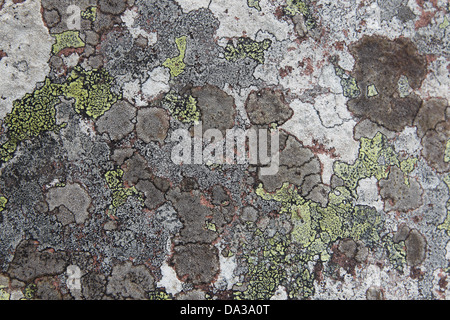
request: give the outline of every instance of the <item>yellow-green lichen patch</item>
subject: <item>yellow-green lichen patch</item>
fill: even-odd
[[[247,7],[254,8],[259,11],[261,11],[260,2],[260,0],[247,0],[247,4],[249,6]]]
[[[400,162],[400,168],[403,173],[404,173],[405,177],[405,184],[408,185],[409,185],[409,180],[408,176],[414,169],[417,163],[418,159],[416,158],[409,158]]]
[[[401,272],[403,271],[404,266],[406,263],[406,256],[405,241],[401,241],[397,243],[394,242],[391,236],[385,236],[383,240],[383,242],[388,254],[388,258],[390,262],[394,268],[395,269]]]
[[[450,162],[450,138],[448,141],[447,139],[446,148],[444,154],[444,162]]]
[[[24,297],[26,300],[30,300],[34,299],[35,294],[37,290],[37,288],[36,284],[32,283],[31,283],[27,285],[23,291]]]
[[[61,93],[58,87],[52,84],[47,77],[42,88],[34,90],[32,94],[26,94],[22,99],[14,101],[12,111],[6,115],[4,122],[7,128],[8,141],[1,145],[0,150],[0,160],[5,162],[10,160],[17,148],[18,144],[22,141],[30,139],[38,136],[42,133],[48,131],[57,131],[65,125],[56,125],[56,113],[55,106],[60,101],[58,97]]]
[[[96,6],[92,6],[90,7],[89,7],[84,11],[81,12],[81,18],[92,21],[93,23],[96,19],[97,13],[97,8]]]
[[[75,109],[77,113],[82,113],[94,119],[95,120],[109,110],[114,103],[121,99],[121,96],[114,93],[111,90],[113,79],[105,69],[96,69],[87,71],[78,66],[73,69],[65,83],[61,87],[62,93],[66,98],[75,98]]]
[[[209,221],[205,221],[204,229],[205,228],[207,230],[214,231],[212,232],[217,232],[217,228],[215,224]]]
[[[245,258],[248,262],[248,272],[246,276],[246,280],[247,286],[245,291],[235,291],[233,296],[237,299],[248,300],[248,299],[257,300],[268,299],[272,297],[280,284],[286,278],[287,270],[284,264],[289,262],[286,253],[288,246],[289,248],[290,241],[277,233],[268,239],[264,238],[262,231],[258,229],[254,231],[258,245],[258,250],[254,250]]]
[[[52,53],[55,54],[59,53],[62,50],[66,48],[80,48],[85,46],[85,44],[81,38],[80,37],[80,32],[76,30],[69,30],[61,33],[53,34],[51,36],[55,37],[56,41],[53,45],[52,49]]]
[[[113,199],[109,209],[109,215],[114,216],[117,209],[121,206],[127,201],[128,197],[135,195],[139,196],[141,201],[143,202],[143,200],[135,187],[126,188],[123,184],[122,178],[124,173],[122,169],[118,169],[109,171],[105,172],[105,177],[108,187],[113,191],[112,197]]]
[[[281,208],[280,213],[286,213],[290,215],[293,225],[293,229],[291,233],[291,240],[310,250],[310,256],[319,255],[324,262],[328,259],[328,254],[323,247],[340,238],[351,238],[364,241],[367,245],[374,245],[379,239],[378,231],[382,228],[382,221],[381,217],[374,208],[354,204],[356,200],[350,191],[344,187],[339,187],[330,192],[329,197],[329,205],[325,208],[321,207],[318,203],[304,199],[294,187],[284,183],[283,187],[274,193],[267,193],[263,189],[261,184],[257,190],[257,194],[266,200],[274,200],[281,203]]]
[[[378,93],[378,92],[375,86],[375,85],[372,84],[367,87],[367,96],[369,97],[373,97],[379,94]]]
[[[180,75],[184,70],[186,66],[184,62],[185,55],[187,46],[187,38],[186,36],[182,36],[175,39],[175,42],[177,46],[179,53],[179,55],[175,57],[166,59],[162,66],[164,66],[170,69],[170,73],[172,77],[176,77]]]
[[[288,16],[294,16],[297,14],[302,14],[305,20],[305,23],[308,30],[312,29],[316,26],[316,22],[306,1],[296,0],[287,0],[286,2],[287,6],[285,7],[285,11]]]
[[[6,205],[8,201],[6,197],[2,196],[0,196],[0,212],[4,211],[6,207]]]
[[[334,65],[335,73],[341,80],[340,83],[343,90],[343,95],[348,98],[352,99],[357,98],[360,94],[361,92],[359,88],[355,78],[347,74],[343,68],[338,65],[338,62],[337,57],[332,57],[330,61]]]
[[[345,182],[343,184],[351,190],[355,190],[359,180],[366,178],[374,177],[378,180],[387,178],[390,166],[400,166],[400,162],[393,146],[389,145],[386,136],[378,132],[373,139],[361,138],[361,142],[358,159],[351,165],[337,160],[334,164],[334,173]]]
[[[8,288],[0,288],[0,301],[3,300],[9,300],[10,296],[10,295],[7,291],[6,289]]]
[[[444,20],[440,25],[439,23],[439,28],[442,29],[443,29],[447,28],[450,24],[449,20],[448,20],[447,16],[444,16]]]
[[[233,62],[248,57],[252,59],[260,64],[264,64],[264,51],[271,47],[271,43],[272,43],[270,39],[266,39],[259,42],[246,37],[242,37],[237,39],[237,44],[235,45],[230,41],[225,48],[225,59]]]
[[[149,292],[149,300],[173,300],[173,299],[172,295],[167,293],[164,289],[157,289],[157,290]]]
[[[178,120],[184,123],[195,123],[200,121],[200,111],[197,107],[197,100],[190,95],[186,97],[181,97],[173,92],[169,92],[164,98],[162,104],[170,110],[172,116]]]

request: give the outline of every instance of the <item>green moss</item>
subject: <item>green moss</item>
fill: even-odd
[[[136,195],[139,196],[140,201],[143,202],[143,199],[138,191],[135,187],[126,188],[123,184],[122,178],[123,178],[123,169],[117,169],[115,170],[107,171],[105,174],[105,179],[109,188],[113,191],[112,198],[112,203],[109,208],[109,215],[114,216],[117,209],[121,206],[127,201],[128,197]]]
[[[66,48],[80,48],[85,46],[85,44],[80,37],[80,32],[76,30],[69,30],[61,33],[53,34],[52,35],[56,40],[52,47],[52,52],[54,55],[58,53],[62,50]]]
[[[184,123],[195,123],[200,121],[200,111],[197,107],[197,102],[195,98],[191,96],[183,97],[179,96],[173,92],[169,92],[164,98],[162,104],[169,109],[172,115],[178,120]]]
[[[170,73],[172,77],[176,77],[180,75],[184,71],[185,67],[186,66],[184,62],[185,54],[187,46],[187,38],[186,36],[182,36],[175,39],[175,42],[177,46],[179,53],[179,55],[175,57],[166,59],[166,61],[162,65],[170,69]]]
[[[65,83],[61,87],[62,93],[66,98],[75,98],[75,109],[77,113],[83,113],[95,120],[109,110],[114,103],[121,99],[121,96],[114,93],[111,90],[113,79],[105,69],[96,69],[87,71],[78,66],[73,69]]]
[[[247,0],[247,4],[249,6],[247,7],[254,8],[259,11],[261,11],[260,2],[260,0]]]
[[[286,2],[287,6],[285,8],[285,13],[289,16],[294,16],[297,14],[302,14],[304,18],[307,29],[309,30],[315,27],[316,26],[316,22],[312,14],[309,5],[305,2],[307,1],[295,0],[287,0]]]
[[[93,6],[89,7],[84,11],[81,12],[81,17],[84,19],[89,20],[93,22],[96,20],[97,14],[97,8],[96,6]]]
[[[264,51],[271,47],[271,43],[272,43],[270,39],[266,39],[259,42],[246,37],[242,37],[237,39],[237,43],[235,47],[231,41],[230,41],[225,48],[225,59],[233,62],[248,57],[252,59],[260,64],[264,64]]]

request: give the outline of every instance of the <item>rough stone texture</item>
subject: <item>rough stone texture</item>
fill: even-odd
[[[446,1],[372,0],[368,1],[150,0],[0,0],[0,299],[91,300],[152,299],[239,300],[416,300],[449,299],[450,227],[450,177],[449,8]],[[279,164],[274,156],[264,161],[264,145],[259,140],[257,161],[247,161],[251,139],[222,156],[219,144],[191,139],[201,122],[203,135],[209,128],[225,137],[227,130],[264,130],[260,133],[280,140],[268,139],[267,151],[279,152]],[[183,145],[183,155],[197,161],[174,161],[172,152]],[[179,316],[179,308],[164,308],[165,317]],[[215,146],[216,159],[206,157]],[[273,174],[263,175],[272,163]],[[183,132],[184,136],[176,142],[174,135]],[[242,164],[233,162],[246,156]],[[157,303],[149,311],[157,313]]]

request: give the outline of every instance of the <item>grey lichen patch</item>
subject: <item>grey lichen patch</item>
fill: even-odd
[[[127,102],[122,100],[117,102],[104,114],[98,119],[96,123],[99,133],[108,133],[111,139],[116,141],[122,139],[128,135],[134,129],[134,125],[132,121],[136,115],[136,111],[134,107]]]
[[[9,299],[368,299],[448,299],[448,257],[450,221],[449,179],[450,151],[448,91],[448,5],[442,1],[381,0],[336,2],[307,0],[259,1],[80,0],[0,1],[0,69],[4,71],[0,97],[0,141],[4,155],[0,170],[0,300]],[[268,139],[267,154],[279,151],[279,167],[274,175],[265,175],[264,145],[258,145],[259,161],[234,164],[201,163],[177,165],[172,160],[174,130],[185,129],[190,138],[201,121],[204,130],[217,129],[224,137],[228,129],[265,129],[268,137],[279,137],[279,141]]]
[[[190,243],[194,242],[203,243],[210,243],[217,238],[217,234],[214,232],[203,227],[203,222],[209,219],[207,217],[213,217],[211,222],[214,223],[214,211],[208,206],[202,203],[202,199],[198,192],[190,192],[192,191],[181,192],[176,188],[174,188],[167,193],[167,199],[171,201],[177,211],[181,221],[183,224],[183,228],[180,233],[180,237],[179,241],[182,243]]]
[[[70,183],[63,187],[56,187],[50,188],[47,192],[46,197],[46,201],[48,202],[50,210],[54,210],[57,207],[64,205],[69,211],[73,213],[76,223],[80,224],[84,223],[89,216],[89,212],[88,210],[91,204],[91,199],[89,195],[81,185],[77,183]]]
[[[144,203],[147,208],[152,209],[153,209],[165,202],[164,194],[159,190],[158,190],[152,182],[148,180],[140,180],[136,185],[137,190],[144,193],[145,198]]]
[[[149,269],[144,265],[134,265],[129,261],[115,265],[110,276],[108,278],[108,282],[106,288],[106,294],[116,299],[127,299],[141,300],[149,298],[148,294],[155,288],[155,280]]]
[[[144,157],[137,153],[135,153],[126,161],[124,167],[123,172],[124,170],[123,180],[130,185],[134,185],[140,180],[151,179],[151,172],[147,162]]]
[[[390,171],[388,179],[383,179],[379,182],[380,188],[380,194],[385,203],[385,210],[390,211],[392,210],[405,212],[412,209],[418,208],[422,203],[422,198],[423,190],[419,183],[414,179],[410,178],[408,184],[405,183],[405,174],[397,167],[393,167]]]
[[[289,182],[300,187],[303,195],[306,196],[320,180],[320,161],[316,158],[311,150],[303,147],[299,141],[289,134],[286,141],[285,148],[280,151],[280,167],[278,173],[274,175],[262,176],[259,170],[259,180],[263,183],[265,190],[272,192],[281,187],[284,182]],[[312,185],[307,185],[307,181],[313,181],[316,183]]]

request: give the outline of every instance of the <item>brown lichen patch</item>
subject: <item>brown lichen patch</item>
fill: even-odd
[[[15,252],[14,258],[10,264],[7,272],[11,278],[14,278],[25,282],[29,282],[37,278],[49,275],[58,275],[64,272],[68,264],[68,258],[66,252],[53,252],[48,250],[40,251],[37,250],[38,244],[36,241],[30,240],[25,240],[20,243]]]
[[[259,91],[252,91],[248,96],[245,107],[249,118],[252,123],[256,125],[268,125],[272,123],[276,123],[280,125],[284,124],[287,120],[291,118],[293,114],[293,110],[289,106],[286,101],[282,92],[269,89],[263,89]]]
[[[357,261],[352,257],[348,257],[346,253],[341,251],[338,247],[338,245],[333,245],[332,248],[333,253],[331,259],[331,263],[343,268],[346,272],[354,276],[356,275],[355,270],[355,269],[357,265]]]
[[[419,268],[415,267],[411,267],[410,273],[410,277],[413,279],[418,280],[422,280],[424,278],[425,272],[423,271]]]
[[[281,78],[285,78],[287,76],[293,71],[293,67],[289,66],[284,67],[286,68],[280,68],[279,70],[279,74]]]
[[[160,108],[153,107],[149,108],[144,108],[139,110],[137,115],[137,119],[136,130],[138,138],[142,140],[147,143],[154,142],[158,142],[161,144],[163,144],[167,134],[170,124],[169,119],[170,119],[169,115],[166,110]]]
[[[441,173],[450,171],[450,162],[445,162],[445,153],[447,142],[450,138],[450,123],[447,121],[437,124],[435,129],[428,131],[426,135],[423,137],[422,142],[423,147],[422,154],[425,158],[428,164],[439,172]]]
[[[399,91],[399,81],[402,76],[407,78],[409,86],[413,89],[419,88],[426,75],[427,62],[425,57],[419,54],[416,47],[410,40],[403,38],[392,40],[377,36],[364,36],[361,40],[351,45],[350,50],[356,61],[353,73],[362,93],[356,98],[348,101],[348,108],[355,116],[375,122],[393,131],[401,131],[405,126],[412,125],[423,100],[413,93],[404,96]],[[367,88],[373,85],[377,88],[378,95],[368,97]]]
[[[205,85],[205,86],[193,88],[191,91],[192,96],[197,99],[197,106],[200,110],[201,114],[201,119],[204,132],[209,129],[218,129],[225,135],[227,129],[231,129],[234,125],[235,112],[235,105],[234,98],[217,87],[210,85]]]
[[[409,233],[409,235],[405,242],[406,248],[406,258],[408,265],[415,267],[419,265],[425,260],[426,252],[426,239],[418,230],[414,229]]]
[[[448,106],[448,103],[446,99],[438,98],[432,98],[424,102],[417,115],[414,122],[414,125],[417,126],[417,135],[421,138],[430,130],[435,129],[436,125],[440,122],[445,121],[446,115],[446,110]]]
[[[195,285],[204,285],[212,283],[219,272],[219,261],[217,248],[209,244],[195,244],[191,243],[184,245],[176,246],[174,249],[174,253],[172,260],[173,265],[178,277],[183,280],[191,283]]]

